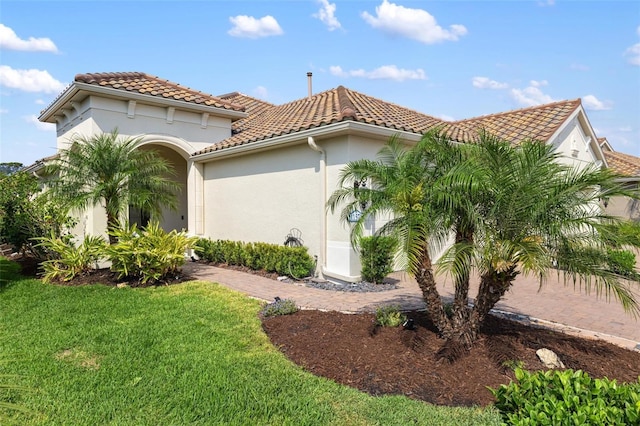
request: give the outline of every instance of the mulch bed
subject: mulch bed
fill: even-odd
[[[601,341],[580,338],[491,316],[487,320],[479,340],[471,351],[452,363],[438,358],[436,354],[443,344],[434,326],[423,312],[410,312],[406,315],[414,320],[416,330],[406,330],[401,327],[375,327],[374,314],[349,314],[304,310],[291,315],[262,318],[263,329],[274,344],[291,360],[312,373],[361,390],[372,395],[399,394],[438,405],[461,406],[483,406],[493,403],[493,398],[487,387],[496,388],[501,384],[508,384],[514,377],[512,366],[519,362],[528,370],[544,369],[534,352],[539,348],[548,348],[557,353],[567,368],[583,370],[593,377],[606,377],[622,382],[635,382],[640,376],[640,352],[632,351]],[[59,285],[83,285],[99,283],[113,286],[124,283],[131,286],[141,286],[140,282],[120,280],[106,268]],[[38,277],[38,264],[32,258],[17,259],[23,268],[22,275]],[[185,274],[180,274],[167,281],[147,285],[164,285],[175,284],[193,279]],[[261,274],[275,279],[275,274]]]
[[[632,351],[601,341],[578,338],[549,330],[529,327],[522,324],[494,317],[488,318],[480,339],[470,352],[453,362],[437,359],[436,353],[442,346],[443,340],[438,337],[436,329],[423,312],[412,312],[407,315],[415,320],[416,330],[406,330],[401,327],[374,327],[374,314],[344,314],[337,312],[300,311],[296,314],[263,318],[263,328],[273,343],[291,360],[312,373],[361,390],[372,395],[400,394],[434,404],[452,406],[483,406],[493,403],[493,398],[487,387],[496,388],[501,384],[507,384],[515,377],[510,366],[520,361],[529,371],[545,369],[535,354],[537,349],[548,348],[557,353],[567,368],[586,371],[591,377],[615,379],[619,382],[636,382],[640,374],[640,352]]]

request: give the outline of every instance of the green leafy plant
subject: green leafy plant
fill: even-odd
[[[188,236],[185,232],[179,232],[175,230],[167,232],[160,227],[159,223],[154,221],[141,230],[135,224],[112,230],[112,235],[117,239],[117,243],[106,247],[105,252],[108,258],[112,263],[111,269],[118,274],[120,278],[127,277],[139,279],[142,284],[159,281],[178,271],[185,261],[185,253],[196,245],[197,238]]]
[[[360,238],[359,243],[360,250],[361,272],[363,280],[377,284],[382,283],[383,279],[393,271],[393,262],[394,254],[397,244],[394,238],[387,236],[371,236]]]
[[[256,270],[264,270],[268,272],[273,272],[299,279],[309,276],[312,272],[315,265],[313,258],[309,255],[306,247],[289,247],[259,242],[249,243],[225,240],[203,239],[198,240],[195,252],[201,258],[214,263],[244,266]]]
[[[395,305],[384,305],[386,306],[381,306],[376,309],[375,319],[376,325],[387,327],[396,327],[400,325],[406,321],[406,316],[400,310],[399,306]]]
[[[96,265],[105,255],[104,250],[106,246],[106,241],[101,237],[87,235],[77,248],[72,239],[68,237],[43,237],[35,239],[40,242],[36,245],[46,252],[49,259],[43,262],[42,266],[44,270],[43,281],[48,283],[56,280],[69,281],[77,276],[87,274],[94,269]]]
[[[635,268],[636,260],[634,253],[628,250],[623,250],[609,249],[607,252],[607,262],[609,269],[613,272],[624,276],[631,277],[636,274]]]
[[[0,242],[5,242],[14,246],[18,251],[31,254],[41,259],[45,256],[33,243],[34,238],[50,235],[60,237],[76,222],[68,216],[67,211],[60,202],[49,194],[41,194],[39,179],[32,174],[21,170],[6,176],[0,175],[0,222]]]
[[[277,298],[274,302],[266,304],[261,310],[261,314],[266,317],[282,315],[287,315],[292,314],[298,311],[298,308],[295,303],[292,299],[281,299]]]
[[[520,360],[507,360],[502,363],[502,366],[510,369],[515,371],[518,368],[522,369],[526,366],[525,365],[524,361]]]
[[[618,384],[615,380],[603,379],[592,379],[588,374],[581,371],[566,370],[562,371],[553,370],[531,373],[516,367],[515,373],[517,382],[512,382],[508,385],[502,385],[496,390],[490,389],[496,399],[495,406],[500,412],[504,421],[509,424],[518,425],[586,424],[593,425],[628,425],[640,423],[640,377],[637,383],[627,384]]]

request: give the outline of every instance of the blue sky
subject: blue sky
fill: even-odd
[[[307,96],[307,71],[313,72],[313,93],[340,85],[444,119],[461,119],[566,99],[581,99],[598,137],[606,136],[616,150],[640,156],[640,1],[428,1],[406,0],[348,1],[333,0],[285,1],[21,1],[2,0],[0,7],[0,161],[29,163],[55,153],[55,133],[52,126],[37,122],[38,115],[78,73],[140,71],[216,95],[237,91],[279,104]]]

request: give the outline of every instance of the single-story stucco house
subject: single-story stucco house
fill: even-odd
[[[309,72],[308,96],[277,106],[237,92],[214,97],[143,72],[77,74],[74,80],[39,116],[40,121],[57,124],[57,149],[66,147],[75,135],[88,136],[117,129],[122,136],[140,138],[140,149],[155,149],[176,168],[176,178],[184,187],[177,212],[165,211],[162,225],[167,229],[186,229],[190,234],[218,239],[282,243],[293,228],[299,229],[304,244],[318,260],[318,273],[329,279],[358,281],[360,273],[359,258],[350,243],[349,226],[325,208],[327,199],[336,188],[340,171],[348,161],[365,158],[374,159],[380,148],[395,134],[408,144],[418,140],[425,131],[440,125],[454,142],[471,142],[480,128],[515,143],[527,138],[537,139],[553,145],[563,156],[563,160],[577,165],[616,163],[619,154],[597,137],[579,99],[559,102],[453,122],[449,122],[339,86],[320,93],[311,94],[311,76]],[[106,228],[104,211],[92,209],[80,215],[78,234],[103,234]],[[129,220],[140,221],[140,212],[129,211]],[[371,233],[380,224],[370,223]]]

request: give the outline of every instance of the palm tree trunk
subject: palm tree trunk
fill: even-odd
[[[116,244],[118,240],[117,239],[112,233],[111,231],[119,226],[118,218],[114,215],[107,212],[107,230],[108,234],[109,244],[112,245]]]
[[[452,333],[448,338],[469,348],[478,338],[481,326],[487,315],[494,306],[504,295],[511,286],[518,273],[514,264],[504,272],[490,271],[482,275],[477,297],[473,308],[462,310],[452,319]]]
[[[427,306],[427,313],[434,324],[440,332],[442,336],[448,335],[451,329],[450,323],[445,311],[440,295],[437,289],[436,282],[434,278],[431,259],[426,246],[421,253],[421,265],[415,277]]]

